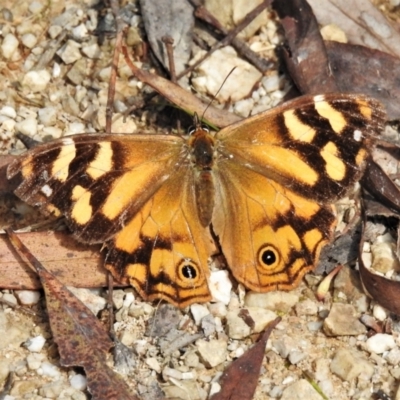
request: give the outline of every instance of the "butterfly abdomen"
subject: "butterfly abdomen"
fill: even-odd
[[[207,227],[211,222],[215,200],[215,189],[212,168],[214,164],[214,148],[215,144],[214,139],[209,133],[208,131],[200,127],[198,127],[192,136],[189,142],[191,149],[192,162],[194,166],[195,194],[198,214],[201,223],[203,227]]]

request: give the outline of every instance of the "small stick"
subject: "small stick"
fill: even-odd
[[[266,8],[271,4],[272,0],[266,0],[247,14],[245,18],[233,29],[230,31],[226,30],[218,20],[201,5],[199,0],[189,0],[196,8],[195,15],[218,30],[226,36],[223,40],[217,43],[199,60],[177,76],[178,79],[190,72],[214,52],[219,49],[231,43],[234,48],[245,58],[253,64],[260,72],[264,73],[272,67],[273,63],[261,58],[254,52],[241,40],[235,37],[242,30],[256,17]]]
[[[171,80],[173,83],[177,83],[177,81],[175,65],[173,53],[173,47],[174,41],[172,37],[168,35],[162,36],[162,40],[166,48],[168,58],[170,75]]]

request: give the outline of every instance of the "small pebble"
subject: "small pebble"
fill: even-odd
[[[214,301],[220,302],[226,305],[229,304],[232,286],[232,283],[229,277],[228,271],[224,270],[218,271],[212,271],[210,275],[209,281],[209,285],[210,291]]]
[[[41,70],[37,71],[30,71],[26,73],[22,81],[22,85],[25,86],[34,93],[40,92],[45,90],[51,78],[50,73],[46,70]]]
[[[214,339],[207,341],[203,339],[199,339],[196,343],[197,348],[200,355],[206,365],[211,368],[215,367],[220,364],[226,360],[227,352],[227,342],[222,339]]]
[[[155,357],[150,357],[145,359],[145,362],[150,368],[158,373],[161,373],[161,367],[158,361]]]
[[[199,304],[195,303],[190,306],[190,310],[193,317],[196,325],[199,326],[201,322],[202,319],[206,316],[210,314],[210,312],[207,308],[206,306]]]
[[[72,387],[77,390],[82,391],[86,390],[87,386],[87,378],[84,376],[80,374],[77,374],[70,377],[69,380]]]
[[[384,321],[387,317],[387,313],[385,309],[381,306],[377,304],[373,306],[373,316],[379,321]]]
[[[248,307],[260,307],[268,309],[274,311],[283,312],[287,312],[294,306],[299,302],[299,296],[292,292],[274,291],[275,292],[262,293],[248,292],[245,299],[245,305]]]
[[[34,337],[27,340],[24,345],[29,351],[34,352],[39,352],[43,349],[44,343],[45,345],[46,340],[43,336],[39,335],[39,336]]]
[[[5,59],[11,59],[11,58],[16,51],[20,42],[18,40],[13,34],[9,33],[4,37],[1,47],[2,54]]]
[[[24,46],[30,49],[31,49],[36,45],[37,41],[37,39],[35,35],[31,33],[26,33],[21,37],[21,41]]]
[[[381,354],[388,350],[393,349],[396,345],[395,341],[392,335],[380,333],[378,333],[373,336],[367,339],[365,346],[366,350],[370,352],[371,353]]]
[[[56,107],[50,106],[47,107],[39,109],[38,114],[38,116],[39,122],[45,126],[51,126],[56,124],[57,120],[57,115],[58,113]]]
[[[15,119],[17,115],[17,114],[14,108],[10,106],[3,106],[0,110],[0,115],[2,115],[8,117],[12,119]]]
[[[66,65],[71,64],[75,62],[80,59],[82,55],[80,51],[80,44],[72,40],[68,40],[67,42],[57,53]]]
[[[21,290],[19,291],[15,291],[15,293],[19,301],[22,305],[30,305],[37,304],[39,301],[41,296],[40,292],[31,290]]]
[[[49,363],[51,362],[44,361],[43,363],[42,361],[41,369],[42,375],[54,378],[58,377],[60,375],[60,371],[58,367],[53,364]]]
[[[46,4],[40,1],[32,1],[29,6],[28,8],[29,10],[32,14],[36,14],[40,13],[45,10]]]

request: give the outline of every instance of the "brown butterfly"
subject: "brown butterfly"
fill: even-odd
[[[295,287],[306,272],[314,268],[322,246],[330,240],[335,224],[334,202],[360,177],[374,143],[374,138],[383,129],[385,114],[378,102],[362,95],[328,94],[300,98],[227,127],[214,134],[198,124],[188,136],[131,134],[83,134],[63,138],[35,147],[9,165],[8,178],[20,175],[21,183],[15,192],[20,198],[56,215],[63,215],[77,239],[89,243],[105,243],[107,250],[105,266],[119,282],[132,284],[144,299],[162,298],[180,307],[210,300],[208,260],[213,250],[216,237],[234,277],[249,289],[260,292],[279,289],[288,290]]]

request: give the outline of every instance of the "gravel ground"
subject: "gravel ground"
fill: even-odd
[[[321,278],[310,274],[297,289],[289,293],[279,292],[264,294],[249,293],[239,285],[232,286],[227,274],[212,267],[221,290],[219,301],[202,305],[195,305],[181,311],[169,306],[142,302],[131,288],[114,290],[114,305],[116,312],[115,328],[119,340],[134,351],[135,359],[131,368],[119,372],[142,399],[157,399],[162,391],[168,399],[206,399],[209,394],[218,390],[218,379],[228,364],[246,351],[266,324],[279,315],[283,319],[269,339],[255,399],[324,399],[309,383],[314,382],[328,399],[372,399],[372,393],[380,390],[392,399],[400,399],[398,390],[400,375],[400,326],[391,318],[391,332],[374,334],[359,321],[361,316],[381,325],[391,317],[387,311],[372,301],[357,287],[358,273],[345,266],[335,279],[334,287],[321,303],[315,299],[315,289]],[[114,38],[106,36],[100,46],[94,32],[100,17],[98,11],[86,2],[67,0],[47,6],[45,2],[31,1],[16,1],[10,9],[3,8],[5,1],[0,0],[0,149],[4,154],[21,152],[24,146],[14,138],[17,130],[39,141],[82,132],[103,131],[105,124],[105,108]],[[0,386],[5,384],[9,372],[14,371],[12,386],[3,399],[90,399],[86,389],[86,381],[81,370],[61,367],[46,315],[43,293],[33,291],[12,292],[4,290],[0,292]],[[138,129],[155,130],[154,106],[124,119],[119,117],[143,94],[143,85],[133,77],[121,60],[116,88],[114,132],[132,132]],[[229,108],[244,117],[276,105],[290,88],[285,79],[272,70],[248,99],[236,98]],[[221,59],[228,64],[228,73],[237,60],[233,49],[225,49],[196,72],[197,82],[191,82],[200,93],[216,91],[212,84],[216,70],[220,71]],[[268,20],[259,33],[247,39],[254,50],[271,57],[275,45],[280,41],[274,21]],[[76,289],[76,293],[97,315],[105,317],[105,290]],[[231,87],[228,82],[218,100],[232,99],[239,88],[253,87],[261,76],[246,65],[250,73]],[[142,23],[137,3],[129,7],[131,38],[142,35]],[[256,323],[251,329],[238,314],[245,308]],[[354,202],[347,199],[341,201],[340,210],[354,207]]]

